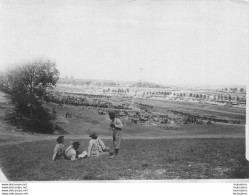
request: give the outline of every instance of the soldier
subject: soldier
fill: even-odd
[[[89,135],[90,133],[89,137],[91,137],[91,140],[89,141],[88,152],[87,151],[88,158],[95,156],[105,155],[109,155],[109,152],[110,148],[105,146],[104,142],[99,138],[98,137],[96,133],[97,132],[90,132]]]
[[[87,155],[87,153],[88,152],[84,151],[80,154],[78,150],[80,145],[80,143],[78,142],[73,142],[72,145],[69,146],[65,151],[65,159],[70,160],[77,160],[81,158],[85,158]]]
[[[57,141],[57,143],[54,149],[53,154],[52,160],[54,161],[58,159],[63,159],[64,155],[65,147],[63,144],[64,140],[64,136],[59,136],[56,141]]]
[[[111,119],[110,127],[112,127],[113,131],[113,142],[114,150],[114,154],[109,157],[112,158],[113,158],[117,156],[119,151],[119,149],[121,142],[122,136],[121,129],[123,126],[123,125],[120,119],[116,117],[115,113],[114,112],[110,112],[109,114],[109,118]]]

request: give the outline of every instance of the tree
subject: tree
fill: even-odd
[[[7,75],[8,88],[11,95],[12,99],[17,107],[24,113],[28,113],[28,116],[32,121],[34,112],[38,111],[41,107],[42,103],[48,94],[48,90],[53,88],[56,84],[59,78],[59,72],[56,67],[55,63],[48,60],[35,60],[37,61],[30,62],[20,65],[18,65],[8,70],[6,75]]]

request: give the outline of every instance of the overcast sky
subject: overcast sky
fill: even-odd
[[[143,80],[173,84],[245,84],[248,75],[249,53],[249,4],[242,1],[228,1],[222,0],[218,1],[180,1],[152,0],[148,1],[120,0],[89,0],[85,1],[47,0],[2,0],[0,15],[1,25],[0,37],[1,47],[1,68],[27,60],[38,58],[47,58],[55,61],[62,76],[73,76],[77,78],[94,79],[125,80],[134,81]]]

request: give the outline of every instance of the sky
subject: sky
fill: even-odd
[[[16,64],[40,58],[48,59],[55,61],[62,77],[66,76],[85,79],[105,79],[110,80],[145,81],[168,84],[225,84],[245,84],[249,73],[249,5],[246,1],[232,0],[200,1],[138,0],[37,0],[1,0],[0,17],[0,59],[0,71]]]

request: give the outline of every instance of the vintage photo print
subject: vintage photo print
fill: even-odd
[[[249,176],[248,147],[248,127],[245,122],[248,117],[246,106],[249,77],[249,6],[248,1],[238,0],[193,1],[189,0],[81,0],[1,0],[0,25],[0,153],[1,183],[18,182],[30,182],[34,185],[39,182],[62,182],[66,184],[94,182],[98,183],[129,182],[167,183],[202,182],[223,182],[248,183]]]

